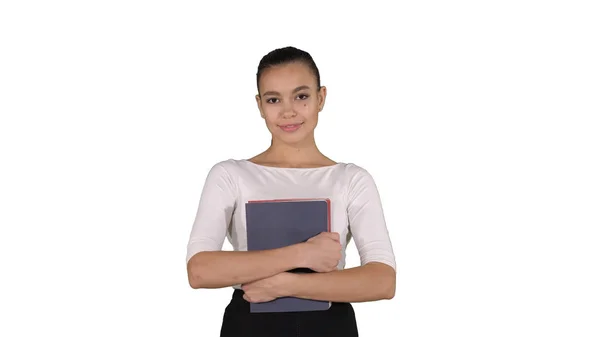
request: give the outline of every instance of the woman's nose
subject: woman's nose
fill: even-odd
[[[293,104],[290,102],[284,102],[284,104],[282,105],[281,116],[287,118],[292,117],[296,115]]]

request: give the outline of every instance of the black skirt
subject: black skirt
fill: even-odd
[[[250,303],[243,299],[243,291],[235,289],[230,304],[225,308],[220,337],[227,337],[345,337],[359,337],[354,309],[350,303],[332,303],[330,309],[325,311],[303,312],[263,313],[250,313]]]

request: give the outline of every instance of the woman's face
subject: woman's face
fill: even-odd
[[[297,145],[306,141],[311,141],[318,121],[318,114],[324,104],[326,93],[325,87],[317,88],[316,78],[310,68],[301,62],[294,62],[268,68],[261,75],[259,82],[259,94],[256,98],[261,115],[265,120],[266,124],[274,139],[281,141],[288,144]]]

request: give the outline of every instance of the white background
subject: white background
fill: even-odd
[[[274,48],[291,45],[307,50],[314,56],[329,94],[317,131],[318,147],[334,160],[356,163],[370,170],[379,186],[398,263],[397,294],[392,301],[355,304],[361,336],[600,336],[600,161],[600,87],[599,12],[590,1],[443,1],[383,2],[267,1],[227,2],[121,1],[3,1],[0,7],[0,102],[1,192],[0,225],[0,336],[218,336],[223,311],[232,290],[192,290],[186,282],[185,257],[187,240],[206,173],[215,162],[229,158],[248,158],[267,148],[270,137],[254,103],[256,68],[261,57]],[[354,245],[349,247],[349,267],[359,263]]]

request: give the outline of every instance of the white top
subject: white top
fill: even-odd
[[[195,254],[202,251],[216,251],[221,250],[226,236],[234,249],[238,251],[247,251],[245,217],[245,203],[250,200],[267,199],[311,198],[329,198],[331,202],[331,231],[340,234],[343,254],[337,269],[345,268],[345,251],[348,244],[353,237],[360,257],[361,265],[371,262],[382,262],[396,269],[395,258],[385,221],[379,194],[372,176],[364,169],[354,164],[340,163],[330,166],[314,168],[286,168],[263,166],[244,160],[229,159],[215,164],[208,173],[201,195],[187,248],[187,262]]]

